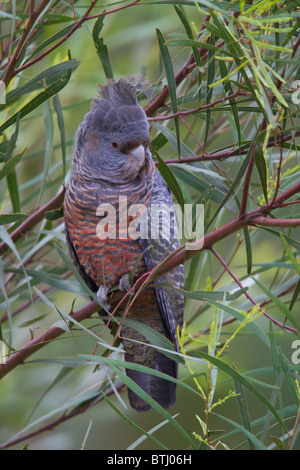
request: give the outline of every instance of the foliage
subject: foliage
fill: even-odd
[[[115,448],[196,449],[214,448],[286,449],[299,448],[299,313],[300,199],[299,138],[299,79],[300,13],[297,1],[246,0],[230,1],[184,0],[119,2],[104,6],[97,2],[34,0],[2,2],[0,11],[1,79],[6,88],[6,103],[0,104],[0,178],[1,204],[0,227],[0,304],[3,312],[0,325],[1,365],[2,448],[28,443],[35,435],[38,449],[40,436],[80,415],[99,412],[100,406],[136,433],[132,443],[114,442]],[[114,341],[95,312],[99,308],[68,257],[65,243],[62,204],[70,167],[75,131],[89,105],[96,82],[144,72],[149,85],[138,96],[149,119],[152,154],[179,204],[205,204],[204,239],[195,242],[186,236],[180,249],[135,284],[136,296],[144,282],[185,261],[185,324],[178,353],[152,329],[143,332],[154,347],[164,350],[181,364],[177,386],[180,397],[174,411],[164,410],[124,374],[118,327]],[[154,407],[142,417],[127,409],[124,383]],[[93,435],[93,424],[89,419],[86,432],[80,431],[85,447]],[[24,397],[23,381],[26,391],[32,382],[39,395]],[[132,71],[135,53],[147,68]],[[20,416],[16,417],[9,393],[13,388]],[[115,306],[121,297],[115,290],[109,300]],[[171,442],[164,432],[166,424],[174,437]],[[138,33],[150,38],[139,41]]]

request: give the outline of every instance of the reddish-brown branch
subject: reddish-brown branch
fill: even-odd
[[[172,118],[179,117],[188,116],[193,114],[202,110],[208,109],[233,98],[235,98],[239,96],[244,93],[239,90],[238,92],[232,94],[222,98],[220,98],[208,104],[202,106],[198,106],[197,108],[190,110],[184,111],[180,111],[176,113],[165,116],[148,117],[148,121],[154,121],[167,120]]]
[[[251,224],[255,225],[259,225],[276,227],[296,227],[300,226],[300,220],[299,218],[293,219],[277,219],[269,218],[262,216],[258,216],[260,217],[255,217],[251,219]]]
[[[94,15],[86,17],[87,20],[98,18],[102,16],[105,16],[109,14],[114,13],[127,8],[138,4],[141,0],[135,0],[130,3],[114,9]]]
[[[185,158],[177,159],[167,159],[163,161],[167,164],[180,163],[188,163],[202,161],[207,161],[222,160],[231,157],[239,155],[244,155],[248,153],[248,148],[243,150],[232,149],[224,151],[211,154],[204,154],[200,156],[189,157]],[[288,134],[282,137],[280,137],[276,140],[272,140],[267,143],[267,149],[275,146],[282,141],[282,143],[286,142],[293,138],[293,134]],[[295,137],[300,136],[300,130],[295,131]],[[154,162],[157,164],[159,162]]]

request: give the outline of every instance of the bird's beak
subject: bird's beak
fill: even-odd
[[[145,149],[143,145],[142,144],[137,147],[131,150],[130,153],[131,161],[140,168],[144,165],[145,159]]]

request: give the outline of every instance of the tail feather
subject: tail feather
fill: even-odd
[[[175,404],[176,394],[176,385],[175,383],[158,377],[153,375],[131,369],[126,369],[127,376],[129,377],[138,385],[160,405],[165,409],[170,408]],[[153,368],[159,371],[167,374],[177,379],[177,363],[160,353],[156,352],[155,353]],[[129,388],[128,389],[128,395],[131,406],[138,411],[148,411],[152,407],[148,404]],[[129,362],[135,362],[130,354],[126,353],[125,356],[125,360]]]

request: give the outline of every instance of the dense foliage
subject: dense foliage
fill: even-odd
[[[44,0],[0,1],[0,181],[1,203],[0,228],[0,348],[0,415],[2,448],[67,448],[236,449],[299,449],[300,394],[299,375],[300,351],[299,327],[300,185],[299,153],[300,13],[297,1],[245,0],[230,1],[182,0],[117,2],[103,5],[99,2]],[[180,353],[173,353],[180,366],[177,407],[167,411],[154,404],[153,410],[142,415],[128,409],[125,386],[132,386],[124,373],[121,346],[109,333],[96,313],[99,306],[75,271],[65,244],[62,203],[70,169],[75,133],[96,92],[97,82],[106,83],[108,79],[143,74],[145,82],[138,97],[149,119],[152,155],[178,204],[204,204],[204,239],[196,241],[184,237],[181,249],[160,264],[160,272],[185,262],[185,326],[180,339]],[[155,348],[168,349],[171,345],[150,329],[147,334]],[[120,292],[114,291],[109,299],[113,306],[120,298]]]

